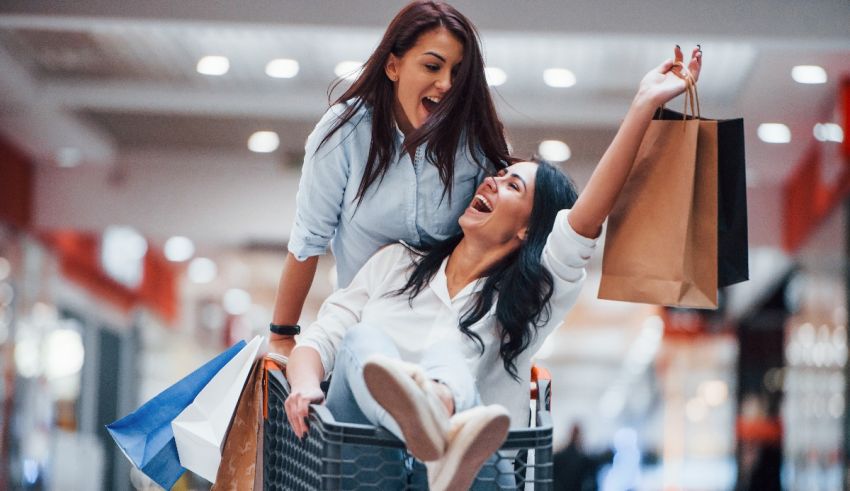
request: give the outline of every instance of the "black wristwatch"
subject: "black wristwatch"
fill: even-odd
[[[301,329],[299,325],[282,325],[270,323],[269,327],[271,332],[280,335],[288,335],[292,336],[300,334]]]

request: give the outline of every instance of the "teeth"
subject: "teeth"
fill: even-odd
[[[490,212],[492,212],[493,208],[490,202],[483,196],[479,194],[476,194],[474,198],[474,199],[483,204],[486,209]]]
[[[441,98],[439,97],[430,96],[426,96],[426,99],[436,104],[438,104],[441,100]]]

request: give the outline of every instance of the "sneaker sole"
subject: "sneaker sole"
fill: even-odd
[[[400,428],[409,452],[419,460],[426,461],[440,459],[445,448],[445,438],[441,436],[441,426],[437,421],[418,385],[407,374],[400,374],[375,362],[367,362],[364,367],[364,378],[371,395],[393,418]]]
[[[494,416],[486,417],[467,423],[461,431],[455,438],[459,439],[470,434],[469,442],[465,445],[450,449],[444,458],[445,463],[431,486],[431,491],[465,491],[470,489],[475,478],[486,460],[498,450],[506,439],[510,424],[510,417],[502,412]]]

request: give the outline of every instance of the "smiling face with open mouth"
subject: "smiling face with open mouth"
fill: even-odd
[[[500,244],[516,240],[518,245],[527,228],[533,205],[535,180],[538,164],[531,162],[520,162],[502,170],[493,177],[489,177],[480,185],[466,210],[458,221],[466,236],[479,235],[496,244]]]
[[[459,40],[445,28],[441,27],[421,34],[414,45],[400,57],[390,54],[385,69],[388,78],[394,82],[395,99],[394,114],[397,123],[402,132],[407,134],[423,125],[431,113],[435,111],[452,85],[453,78],[463,55],[463,46]]]

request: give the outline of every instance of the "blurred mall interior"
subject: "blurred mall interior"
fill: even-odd
[[[195,1],[3,0],[0,4],[0,456],[0,489],[125,490],[150,488],[111,441],[103,426],[127,413],[235,341],[266,332],[292,220],[305,138],[327,107],[330,83],[356,72],[404,1],[381,0],[200,2]],[[516,155],[540,154],[558,163],[582,186],[612,138],[643,74],[669,56],[674,45],[703,47],[704,64],[699,83],[703,117],[745,119],[751,280],[724,290],[716,312],[597,300],[602,254],[596,256],[578,304],[535,358],[552,372],[555,448],[565,447],[573,425],[582,428],[584,452],[597,462],[599,489],[682,490],[848,490],[847,307],[850,206],[850,4],[845,0],[806,2],[750,0],[620,2],[615,0],[458,0],[453,3],[480,29],[491,87]],[[323,257],[300,324],[307,325],[334,286],[333,257]],[[207,489],[207,482],[187,474],[174,489]]]

